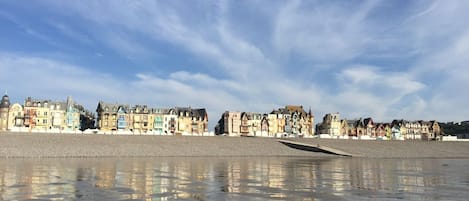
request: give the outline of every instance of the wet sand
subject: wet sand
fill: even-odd
[[[191,157],[210,156],[239,156],[243,157],[264,156],[294,156],[317,157],[338,157],[338,156],[317,152],[312,152],[295,149],[278,142],[276,138],[228,137],[219,136],[209,137],[155,136],[98,135],[52,134],[29,133],[25,134],[9,133],[2,132],[0,136],[0,158],[38,158],[61,157],[170,157],[187,156]],[[469,158],[469,142],[401,141],[370,141],[348,140],[300,139],[288,138],[292,140],[312,144],[318,144],[351,153],[360,157],[379,158]]]

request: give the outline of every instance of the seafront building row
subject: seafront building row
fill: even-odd
[[[0,102],[0,131],[25,132],[72,133],[119,134],[179,135],[192,135],[201,136],[214,135],[208,131],[208,115],[205,108],[178,107],[170,108],[152,108],[145,105],[130,106],[125,104],[99,102],[95,113],[89,111],[69,97],[64,101],[37,100],[30,97],[26,98],[23,105],[16,103],[11,105],[9,97],[5,93]],[[417,121],[397,120],[387,123],[376,123],[371,117],[350,120],[340,118],[340,113],[331,113],[324,116],[321,123],[315,125],[312,110],[306,112],[303,106],[293,105],[288,105],[282,108],[275,109],[268,113],[229,111],[223,113],[215,127],[215,135],[237,136],[268,137],[314,137],[336,139],[380,139],[403,140],[431,140],[441,137],[442,131],[437,121]]]
[[[355,119],[353,120],[341,119],[339,113],[329,113],[324,116],[322,123],[317,125],[318,136],[322,138],[354,139],[382,139],[405,140],[433,140],[441,137],[442,132],[438,122],[434,120],[430,121],[419,120],[415,121],[399,120],[396,119],[389,123],[375,123],[371,117]]]
[[[138,105],[131,107],[127,105],[119,104],[114,104],[99,102],[96,112],[97,112],[97,127],[101,132],[112,133],[137,134],[175,135],[208,135],[208,115],[205,108],[200,108],[196,109],[189,107],[161,108],[150,108],[145,105]]]
[[[137,105],[132,107],[124,104],[115,104],[99,102],[95,114],[84,109],[81,105],[75,103],[70,96],[66,101],[36,100],[30,97],[26,98],[23,106],[17,103],[11,104],[8,95],[4,95],[0,102],[0,131],[27,132],[71,133],[80,133],[84,131],[95,133],[110,134],[146,134],[169,135],[208,135],[208,116],[205,108],[197,109],[189,107],[161,108],[150,108],[144,105]],[[97,118],[95,123],[95,115]]]
[[[86,110],[80,105],[75,103],[71,97],[68,97],[66,101],[35,100],[29,97],[25,99],[23,106],[17,103],[11,104],[8,96],[4,95],[0,102],[0,131],[33,132],[68,132],[72,133],[83,129],[92,128],[94,125],[94,115],[90,112]]]
[[[237,112],[239,111],[227,111],[223,113],[215,129],[215,133],[219,135],[238,136],[276,137],[311,137],[315,134],[314,117],[310,108],[308,113],[303,108],[303,106],[288,105],[284,108],[280,108],[269,113]]]

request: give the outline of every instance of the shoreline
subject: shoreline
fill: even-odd
[[[292,148],[279,142],[280,138],[235,137],[219,136],[206,137],[202,136],[159,136],[137,135],[99,135],[53,134],[41,133],[39,134],[0,132],[0,158],[98,158],[121,157],[300,157],[323,158],[333,158],[344,157],[325,153],[306,151]],[[415,141],[340,140],[304,138],[287,138],[289,140],[307,144],[326,146],[353,154],[362,158],[469,158],[469,142]]]

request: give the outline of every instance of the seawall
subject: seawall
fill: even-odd
[[[201,156],[239,156],[243,157],[258,156],[290,156],[313,157],[339,157],[339,156],[318,152],[305,151],[289,147],[279,142],[274,138],[230,137],[219,136],[209,137],[154,136],[98,135],[47,134],[33,134],[0,133],[0,158],[12,158],[23,157],[28,158],[63,157],[174,157],[186,156],[190,157]],[[304,143],[324,146],[351,153],[360,157],[383,158],[469,158],[469,142],[404,141],[370,141],[348,140],[300,139],[288,138],[292,140]]]

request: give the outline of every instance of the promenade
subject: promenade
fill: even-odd
[[[233,137],[216,136],[212,137],[153,136],[100,135],[49,134],[26,134],[8,133],[2,132],[0,136],[0,158],[15,158],[20,157],[31,158],[54,157],[168,157],[229,156],[239,156],[243,157],[260,156],[290,156],[313,157],[341,157],[334,155],[317,152],[304,151],[290,147],[281,143],[275,138]],[[288,140],[309,144],[325,146],[361,157],[378,158],[469,158],[469,142],[408,141],[376,141],[342,140],[308,139],[288,138]]]

